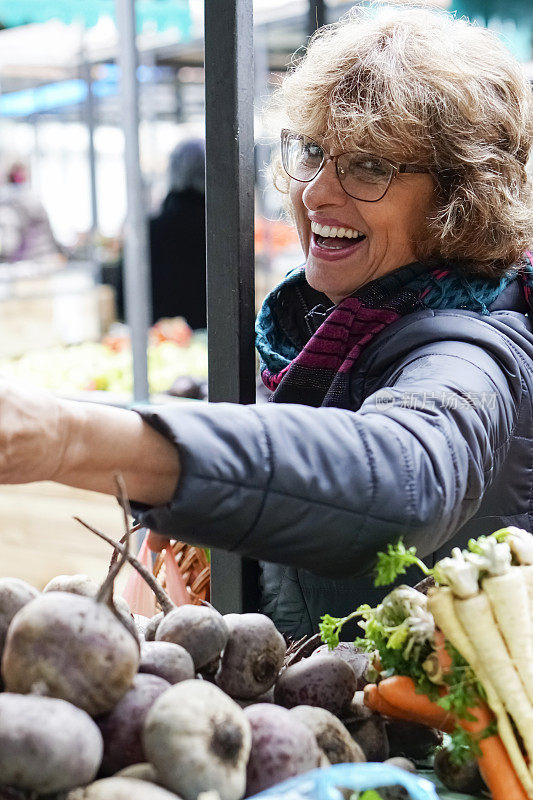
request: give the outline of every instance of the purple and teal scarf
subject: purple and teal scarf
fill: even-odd
[[[419,263],[410,264],[371,282],[333,307],[326,296],[312,290],[307,283],[303,266],[293,270],[266,298],[256,321],[256,344],[261,360],[261,377],[266,386],[274,393],[271,399],[275,402],[303,403],[314,406],[349,407],[349,377],[355,363],[365,349],[381,331],[405,315],[423,309],[465,309],[488,315],[490,306],[513,280],[519,280],[527,306],[533,313],[533,256],[527,252],[525,261],[496,281],[470,275],[457,264],[447,264],[434,267]],[[297,325],[294,318],[299,315],[305,323]]]

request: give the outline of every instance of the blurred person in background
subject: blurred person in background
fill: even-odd
[[[15,162],[8,170],[6,182],[0,189],[0,262],[10,262],[38,260],[48,256],[60,254],[62,251],[53,234],[46,210],[29,185],[28,170],[22,162]]]
[[[150,249],[153,322],[164,317],[183,316],[193,329],[206,328],[205,189],[205,142],[200,139],[187,139],[179,144],[171,154],[169,164],[169,191],[162,204],[159,214],[150,220]]]
[[[206,310],[205,170],[205,142],[201,139],[187,139],[178,144],[172,152],[169,159],[168,180],[169,189],[158,214],[149,220],[149,245],[151,270],[152,324],[163,318],[184,317],[192,329],[202,329],[207,327]],[[114,278],[109,269],[103,271],[103,280],[113,284],[117,295],[117,307],[119,319],[124,317],[123,269],[121,261],[119,270],[114,269]]]

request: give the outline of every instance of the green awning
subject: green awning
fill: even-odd
[[[115,0],[0,0],[0,23],[6,27],[13,27],[26,24],[47,22],[56,19],[68,24],[81,21],[88,27],[94,26],[100,18],[107,16],[115,18]],[[141,33],[148,23],[160,30],[175,28],[179,30],[183,39],[189,38],[191,26],[189,0],[136,0],[137,28]]]
[[[533,60],[533,3],[528,0],[452,0],[451,10],[456,11],[459,16],[463,15],[497,32],[511,52],[521,61],[526,62]]]

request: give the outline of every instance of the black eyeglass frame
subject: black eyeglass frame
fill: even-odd
[[[415,164],[399,163],[392,162],[388,159],[380,157],[380,160],[386,162],[391,168],[391,173],[384,190],[380,197],[374,200],[364,199],[351,194],[347,191],[339,174],[338,163],[338,159],[342,156],[351,153],[357,154],[357,151],[346,151],[335,156],[327,155],[323,147],[315,141],[303,134],[299,134],[288,129],[282,129],[281,134],[281,144],[282,166],[288,176],[292,179],[302,183],[309,183],[314,180],[326,164],[330,161],[334,162],[338,179],[341,186],[347,195],[362,202],[367,202],[369,203],[378,202],[384,197],[388,190],[395,175],[408,173],[419,174],[432,174],[430,169]],[[321,162],[315,173],[311,178],[305,179],[296,178],[290,174],[286,168],[283,156],[284,150],[284,146],[289,136],[301,138],[305,136],[305,139],[320,149],[323,154]],[[362,156],[367,155],[371,158],[377,158],[374,155],[361,152]]]

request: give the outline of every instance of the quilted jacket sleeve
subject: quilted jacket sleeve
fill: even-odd
[[[162,534],[202,545],[219,547],[255,558],[300,567],[325,576],[352,576],[368,570],[377,550],[402,536],[407,544],[415,544],[423,557],[444,544],[477,511],[483,494],[505,458],[520,405],[520,370],[511,348],[503,347],[503,361],[486,348],[469,342],[431,341],[403,355],[377,390],[368,395],[358,411],[277,404],[240,406],[225,403],[142,409],[143,418],[177,444],[184,471],[170,505],[138,511],[140,521]]]

